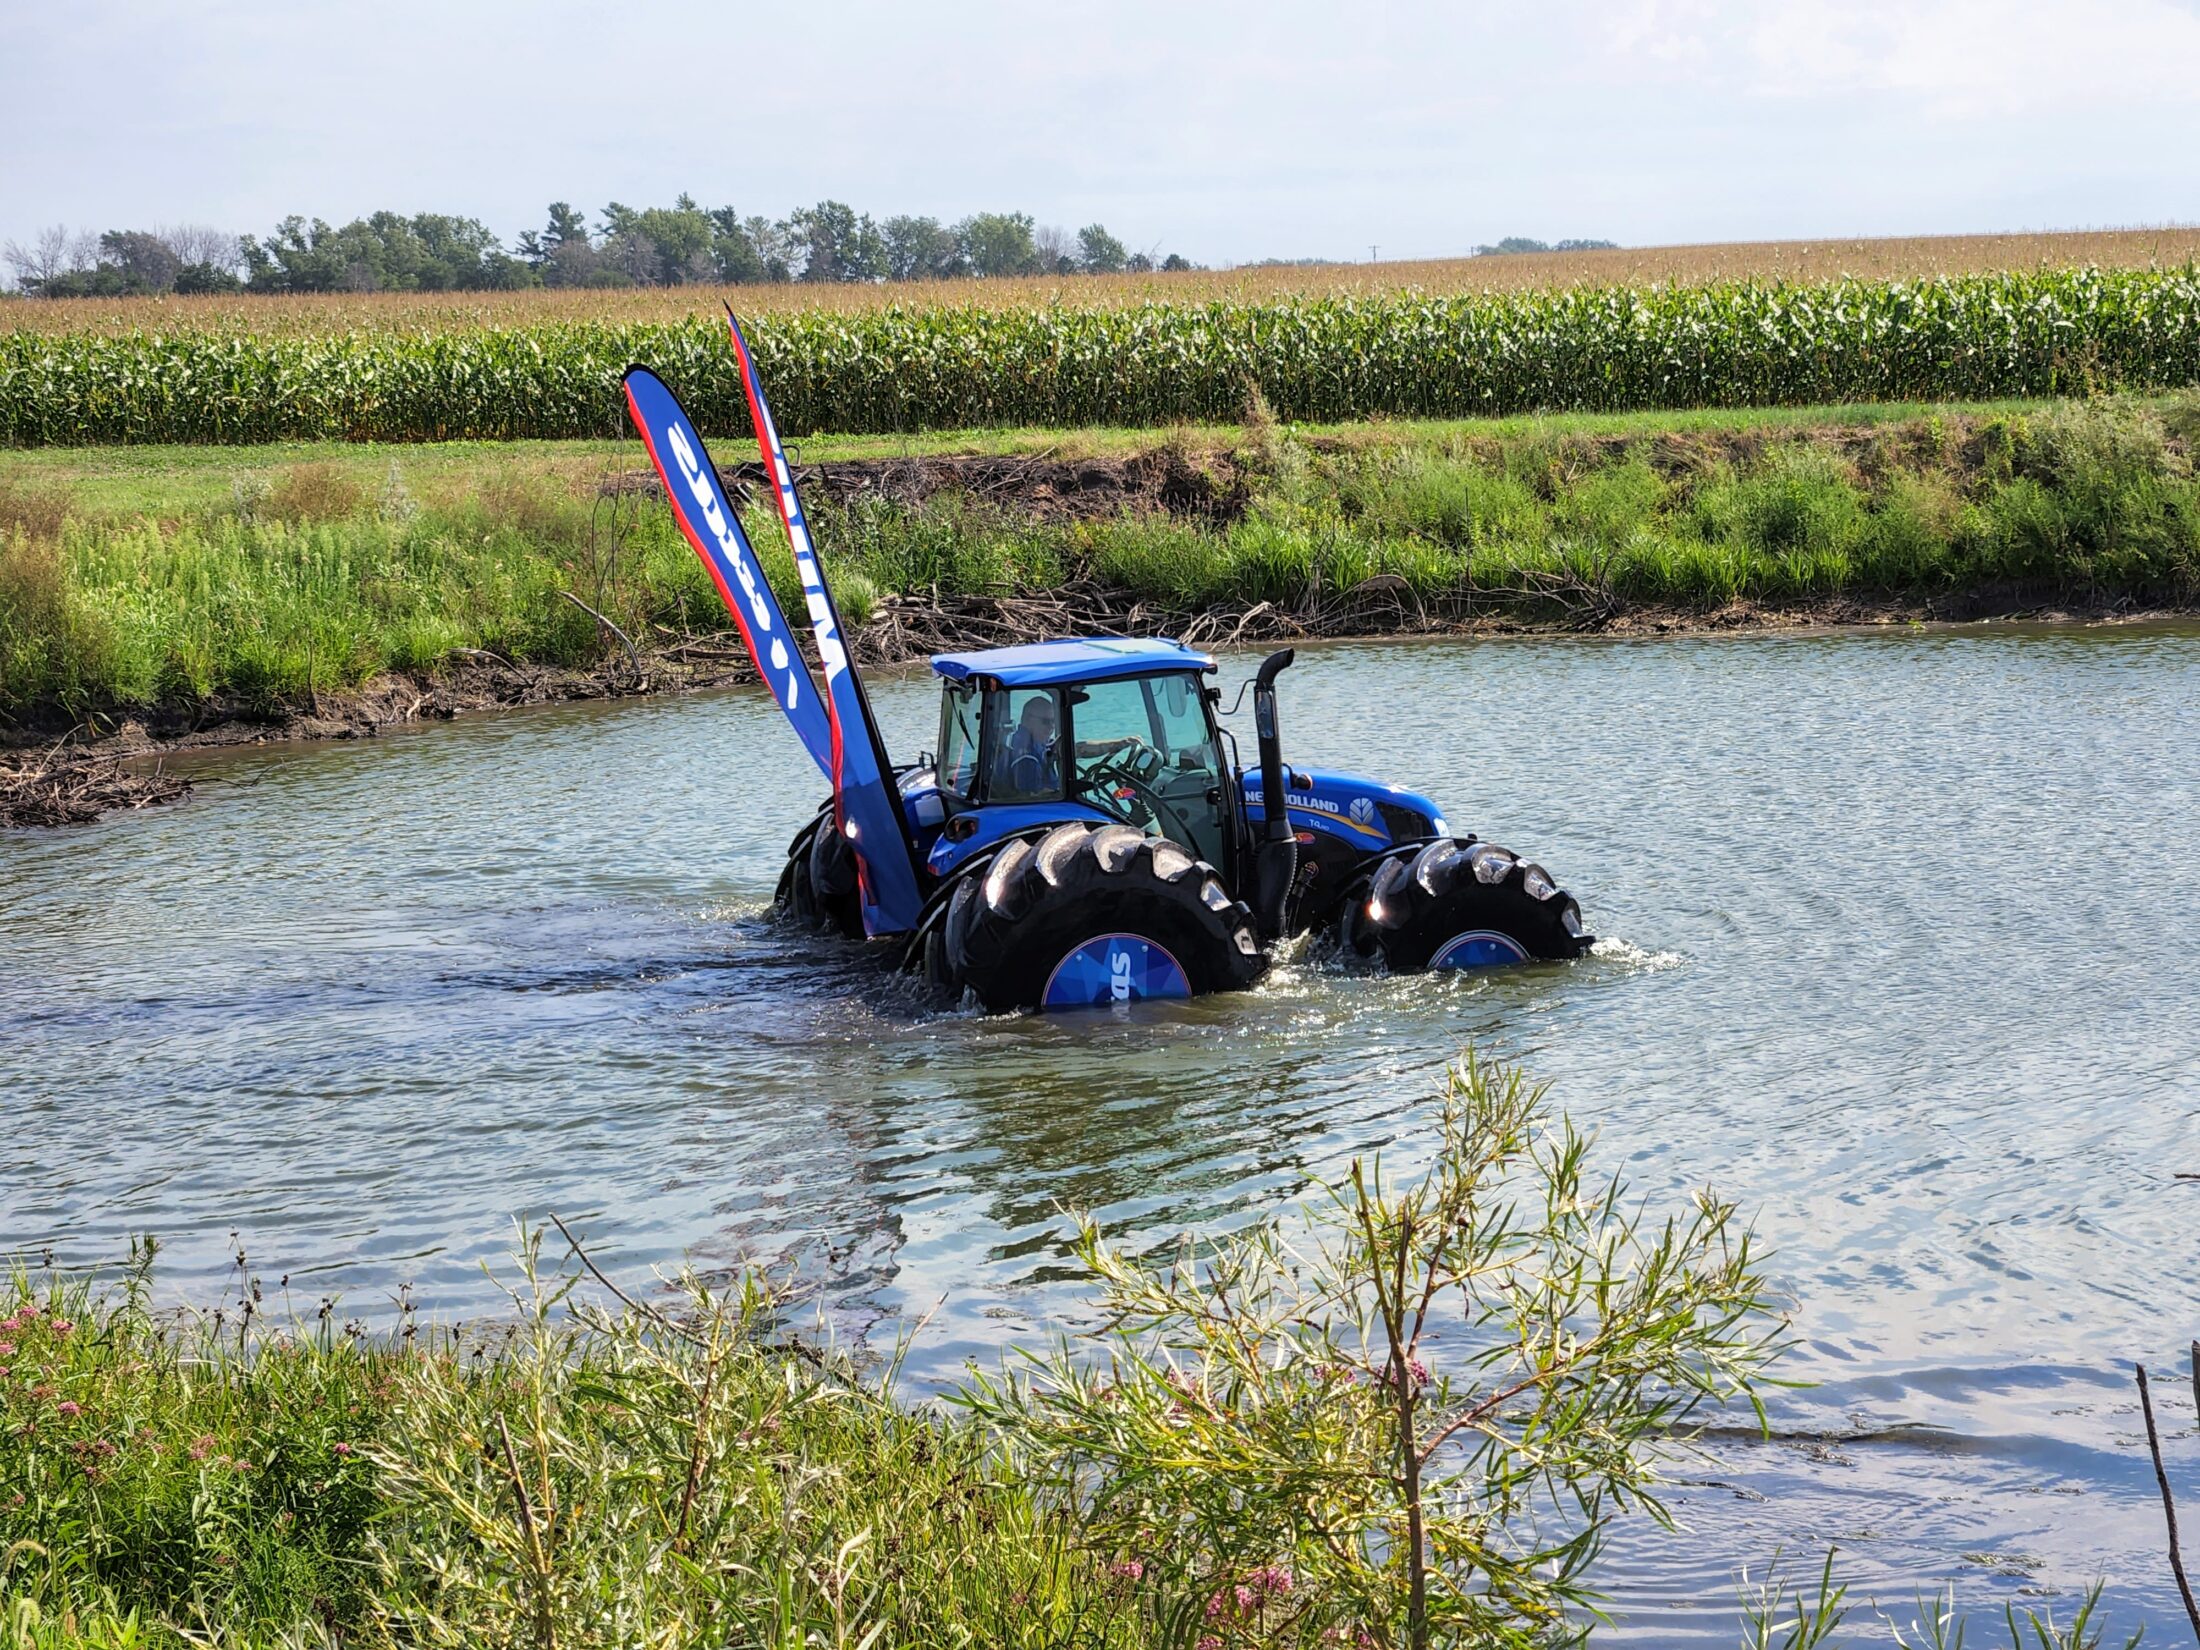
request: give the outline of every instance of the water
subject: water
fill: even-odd
[[[1275,1205],[1362,1148],[1426,1146],[1439,1067],[1469,1041],[1529,1064],[1655,1204],[1707,1183],[1754,1210],[1800,1335],[1773,1442],[1724,1438],[1673,1501],[1690,1539],[1626,1527],[1606,1574],[1630,1643],[1732,1642],[1736,1578],[1781,1551],[1805,1569],[1834,1541],[1857,1591],[1901,1612],[1948,1576],[1971,1605],[2056,1601],[2105,1574],[2115,1622],[2177,1627],[2128,1362],[2154,1363],[2191,1504],[2200,1508],[2200,1453],[2181,1353],[2199,1313],[2200,1151],[2200,631],[2190,627],[1348,645],[1307,651],[1283,683],[1287,746],[1297,759],[1373,768],[1438,798],[1451,821],[1535,854],[1579,894],[1605,946],[1570,970],[1391,982],[1287,968],[1257,994],[1071,1021],[928,1014],[834,946],[762,921],[784,842],[821,788],[757,692],[512,714],[347,745],[230,753],[197,762],[198,800],[67,834],[0,836],[0,1245],[110,1260],[134,1230],[161,1234],[170,1288],[205,1299],[241,1232],[262,1275],[372,1314],[401,1279],[446,1315],[484,1311],[515,1220],[562,1212],[620,1269],[799,1253],[852,1323],[936,1308],[913,1365],[928,1380],[1078,1319],[1060,1206],[1086,1207],[1134,1242]],[[918,677],[876,685],[896,751],[931,743],[934,690]]]

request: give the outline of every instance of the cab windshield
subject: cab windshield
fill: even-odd
[[[1080,800],[1139,828],[1175,839],[1209,862],[1222,866],[1226,840],[1220,762],[1199,681],[1187,672],[1094,683],[1069,693],[1072,789]]]

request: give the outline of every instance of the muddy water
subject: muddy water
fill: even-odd
[[[1395,982],[1287,968],[1256,995],[1071,1022],[926,1014],[832,947],[762,921],[782,844],[819,790],[768,702],[751,692],[480,719],[360,745],[227,755],[200,764],[198,801],[68,834],[0,836],[0,1245],[104,1260],[142,1229],[168,1241],[170,1286],[204,1296],[240,1231],[262,1273],[372,1316],[401,1279],[447,1314],[483,1310],[515,1217],[577,1217],[620,1268],[801,1250],[851,1320],[937,1308],[914,1364],[929,1379],[1075,1320],[1058,1204],[1085,1206],[1131,1238],[1244,1217],[1366,1146],[1426,1144],[1432,1074],[1467,1041],[1529,1063],[1653,1201],[1708,1182],[1755,1210],[1801,1336],[1771,1441],[1725,1440],[1673,1499],[1690,1540],[1625,1530],[1607,1573],[1629,1641],[1732,1643],[1736,1572],[1839,1545],[1856,1590],[1898,1610],[1948,1576],[1968,1603],[2058,1599],[2105,1573],[2116,1620],[2173,1624],[2127,1360],[2172,1364],[2200,1322],[2199,1182],[2200,1046],[2200,630],[2178,628],[1340,646],[1308,651],[1284,682],[1288,745],[1300,759],[1376,767],[1439,798],[1452,821],[1535,853],[1579,893],[1605,946],[1571,970]],[[931,687],[914,678],[876,690],[897,751],[930,743]],[[2186,1479],[2200,1505],[2200,1444],[2183,1380],[2162,1382]]]

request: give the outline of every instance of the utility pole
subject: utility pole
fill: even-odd
[[[1379,261],[1379,245],[1370,244],[1370,263]]]

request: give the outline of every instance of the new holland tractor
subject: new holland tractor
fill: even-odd
[[[900,962],[958,1001],[971,994],[988,1009],[1066,1009],[1243,989],[1261,978],[1277,945],[1309,930],[1329,933],[1345,953],[1405,972],[1577,958],[1591,946],[1577,903],[1539,866],[1451,827],[1430,799],[1369,778],[1284,762],[1275,683],[1293,651],[1270,654],[1252,682],[1258,757],[1249,769],[1217,716],[1216,660],[1170,640],[1098,637],[935,656],[943,693],[936,751],[899,768],[889,758],[852,661],[746,341],[729,311],[729,329],[768,476],[792,548],[824,687],[818,688],[696,432],[670,391],[644,367],[625,374],[628,405],[683,530],[710,573],[762,674],[832,791],[791,843],[776,902],[794,921],[895,945]]]

